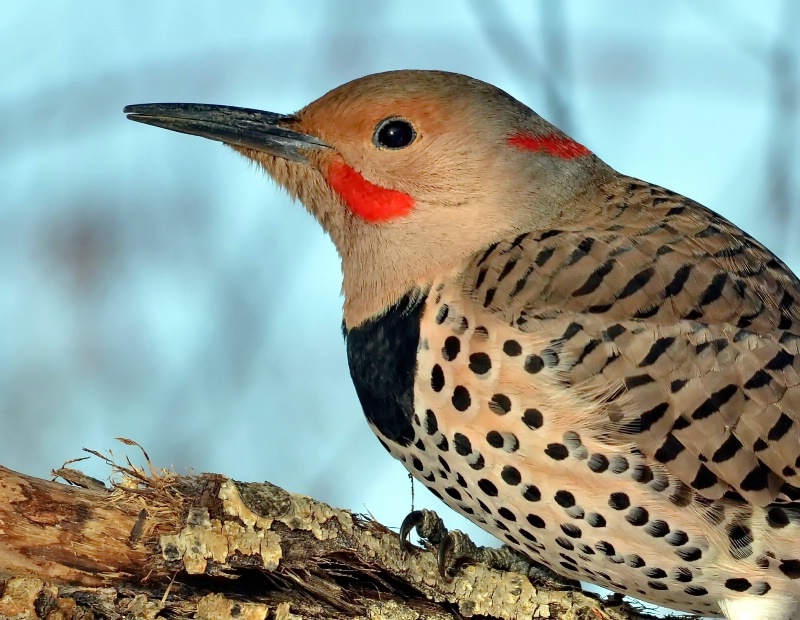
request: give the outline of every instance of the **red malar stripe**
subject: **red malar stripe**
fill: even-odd
[[[369,222],[375,223],[384,222],[407,215],[413,210],[414,200],[408,195],[396,190],[386,189],[369,182],[358,172],[340,160],[334,160],[329,167],[326,180],[333,190],[338,194],[353,213]]]
[[[571,139],[553,134],[542,136],[536,136],[526,133],[518,133],[511,135],[508,139],[508,143],[514,147],[526,150],[544,152],[553,156],[565,159],[571,159],[591,154],[587,148]]]

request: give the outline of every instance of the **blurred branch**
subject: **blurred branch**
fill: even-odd
[[[492,3],[479,0],[471,0],[471,7],[477,18],[477,22],[500,58],[515,72],[519,75],[522,83],[530,84],[535,82],[543,88],[548,106],[547,116],[550,121],[564,131],[570,133],[574,130],[569,106],[562,91],[568,76],[568,68],[566,48],[564,5],[559,2],[540,2],[542,14],[542,30],[545,58],[540,61],[532,51],[530,40],[520,34],[513,26],[515,22],[506,12],[504,3]]]
[[[751,56],[756,60],[763,61],[769,57],[768,38],[766,33],[737,11],[737,6],[724,0],[706,0],[699,2],[689,0],[682,3],[684,7],[702,16],[705,23],[713,33],[728,43],[732,44],[737,50]]]
[[[569,134],[574,130],[571,110],[564,93],[570,91],[571,77],[567,45],[565,3],[559,2],[546,1],[539,3],[541,18],[540,22],[543,45],[550,78],[545,82],[547,101],[553,123]]]
[[[789,241],[786,236],[791,234],[791,227],[787,226],[791,221],[795,200],[793,193],[793,177],[797,170],[798,112],[800,105],[800,74],[798,67],[800,20],[800,4],[794,0],[784,0],[780,17],[780,31],[775,39],[769,61],[769,67],[773,85],[771,115],[767,149],[767,162],[768,203],[784,233],[783,243]]]
[[[481,564],[461,568],[452,581],[440,578],[435,552],[418,550],[403,552],[397,535],[376,522],[303,496],[291,494],[269,483],[257,484],[239,483],[215,474],[183,478],[170,472],[139,469],[129,464],[125,467],[113,466],[122,479],[112,490],[72,469],[62,468],[57,474],[80,486],[72,487],[25,476],[0,467],[0,617],[71,620],[123,617],[132,619],[179,618],[299,619],[324,617],[333,619],[430,617],[444,620],[476,615],[489,618],[527,618],[600,617],[610,620],[642,618],[623,604],[611,608],[580,592],[543,589],[518,572],[500,572]]]

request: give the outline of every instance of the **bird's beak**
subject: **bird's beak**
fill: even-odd
[[[281,127],[279,123],[293,120],[292,116],[250,109],[218,105],[177,103],[128,105],[123,110],[128,119],[178,132],[195,135],[222,142],[232,146],[248,148],[293,161],[307,162],[301,151],[308,150],[330,149],[331,147],[316,137]]]

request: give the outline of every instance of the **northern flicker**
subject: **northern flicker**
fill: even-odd
[[[257,163],[310,210],[332,239],[342,260],[346,345],[351,376],[368,422],[386,449],[444,502],[504,542],[556,572],[675,609],[737,620],[797,618],[800,583],[800,281],[772,252],[723,217],[678,193],[617,173],[587,149],[500,89],[466,76],[435,71],[398,71],[368,76],[340,86],[291,116],[217,105],[145,103],[124,109],[132,120],[224,142]]]

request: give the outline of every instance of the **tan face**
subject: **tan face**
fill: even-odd
[[[546,226],[571,215],[571,198],[591,183],[601,162],[504,91],[466,76],[430,71],[400,71],[368,76],[338,87],[290,117],[221,106],[195,106],[188,104],[157,104],[130,107],[132,119],[222,141],[259,163],[279,183],[306,206],[332,238],[342,259],[346,322],[355,325],[376,314],[414,288],[423,288],[438,274],[453,270],[469,256],[503,237]]]

